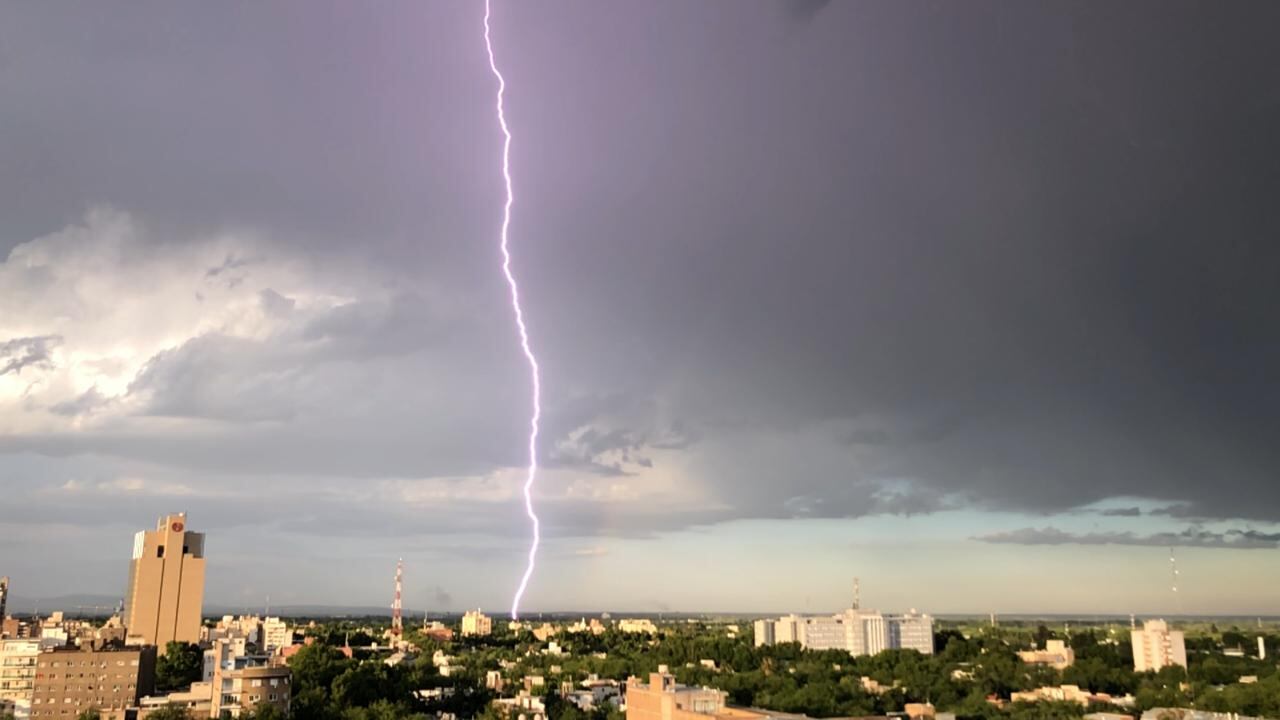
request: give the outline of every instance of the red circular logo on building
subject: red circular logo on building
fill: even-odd
[[[180,533],[184,531],[184,524],[181,522],[174,522],[171,527],[172,531],[176,533]]]

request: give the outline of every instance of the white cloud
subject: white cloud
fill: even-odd
[[[47,350],[47,361],[0,377],[0,432],[11,434],[65,429],[91,410],[103,410],[94,421],[141,412],[146,400],[130,393],[130,387],[149,361],[198,337],[215,336],[252,343],[281,332],[288,322],[276,305],[263,303],[263,292],[289,297],[294,311],[315,316],[350,300],[357,289],[351,281],[319,275],[294,258],[264,256],[260,239],[250,232],[224,232],[193,238],[157,237],[127,213],[102,206],[88,212],[81,223],[15,247],[0,268],[0,342],[14,338],[57,337]]]

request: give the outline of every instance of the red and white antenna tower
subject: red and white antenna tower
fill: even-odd
[[[403,562],[401,558],[398,562],[395,580],[395,593],[392,608],[392,626],[391,630],[393,635],[398,638],[403,635],[402,598]]]

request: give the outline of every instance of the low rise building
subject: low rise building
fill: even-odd
[[[437,621],[425,622],[421,631],[424,637],[443,642],[448,642],[453,640],[454,636],[453,630],[442,623]]]
[[[1064,640],[1048,639],[1043,650],[1018,651],[1018,656],[1024,663],[1048,665],[1058,670],[1062,670],[1072,665],[1075,658],[1073,649],[1068,648]]]
[[[291,683],[291,670],[286,666],[275,666],[267,664],[265,658],[257,657],[236,658],[234,667],[219,673],[213,684],[212,718],[238,718],[244,711],[252,711],[264,704],[273,705],[283,716],[289,716],[292,692]]]
[[[1120,696],[1114,696],[1104,693],[1095,693],[1074,685],[1063,685],[1055,687],[1043,687],[1030,691],[1010,693],[1010,702],[1027,702],[1032,703],[1048,701],[1071,702],[1087,707],[1094,704],[1102,704],[1129,707],[1136,703],[1136,699],[1132,695]]]
[[[602,680],[593,675],[578,684],[580,689],[572,690],[565,695],[566,699],[585,712],[590,712],[607,705],[617,708],[622,704],[621,685],[615,680]]]
[[[625,633],[641,633],[656,634],[658,630],[657,626],[650,619],[627,619],[625,618],[618,621],[616,625],[618,630]]]
[[[223,638],[214,642],[210,648],[204,651],[203,658],[202,681],[208,683],[213,682],[220,668],[233,667],[235,659],[248,656],[248,640],[242,637]]]
[[[1142,713],[1141,720],[1264,720],[1263,718],[1229,713],[1223,713],[1183,708],[1152,708]]]
[[[198,682],[192,684],[188,689],[173,692],[166,695],[144,697],[139,701],[138,720],[143,720],[158,709],[175,706],[184,709],[192,719],[213,717],[213,685],[208,682]]]
[[[485,687],[498,693],[501,693],[506,684],[501,672],[497,670],[490,670],[486,672]]]
[[[228,615],[223,617],[211,628],[202,628],[201,636],[204,642],[213,643],[221,639],[244,639],[250,644],[257,646],[261,644],[263,629],[263,620],[257,616],[244,615],[239,617]]]
[[[570,633],[584,633],[588,632],[594,635],[598,635],[603,634],[606,630],[606,626],[599,620],[593,617],[589,622],[584,618],[578,622],[567,627],[566,631]]]
[[[727,693],[707,687],[695,688],[677,684],[673,675],[667,672],[665,667],[660,667],[659,672],[650,674],[649,683],[643,683],[637,678],[630,678],[627,683],[626,704],[627,720],[762,720],[768,716],[757,712],[728,707],[726,703]]]
[[[247,639],[242,637],[220,639],[204,654],[204,681],[211,686],[211,716],[217,718],[229,717],[234,718],[263,704],[270,704],[285,715],[289,714],[292,691],[290,669],[284,664],[272,664],[272,656],[247,652]]]
[[[31,710],[31,720],[66,720],[90,709],[97,710],[103,718],[123,718],[127,709],[136,707],[140,698],[153,692],[155,679],[156,647],[146,646],[95,650],[61,649],[42,653],[38,658]]]
[[[492,620],[478,609],[474,611],[469,611],[464,614],[461,624],[461,633],[464,637],[473,636],[481,637],[492,635]]]
[[[492,704],[501,710],[508,718],[528,720],[547,720],[544,701],[541,696],[531,694],[529,691],[522,691],[513,698],[501,698],[494,700]]]

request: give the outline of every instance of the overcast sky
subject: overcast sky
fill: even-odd
[[[494,0],[494,43],[507,79],[515,196],[511,242],[544,387],[543,471],[535,493],[549,539],[525,605],[537,609],[824,611],[847,605],[853,576],[861,576],[865,605],[939,612],[1266,612],[1280,605],[1280,49],[1276,3],[1077,3]],[[499,268],[500,146],[478,2],[297,2],[6,3],[0,6],[0,564],[21,597],[123,592],[132,533],[183,509],[209,535],[209,602],[389,604],[396,557],[407,560],[407,605],[416,610],[507,607],[528,536],[519,497],[530,390]],[[1178,598],[1170,590],[1170,546],[1184,575]]]

